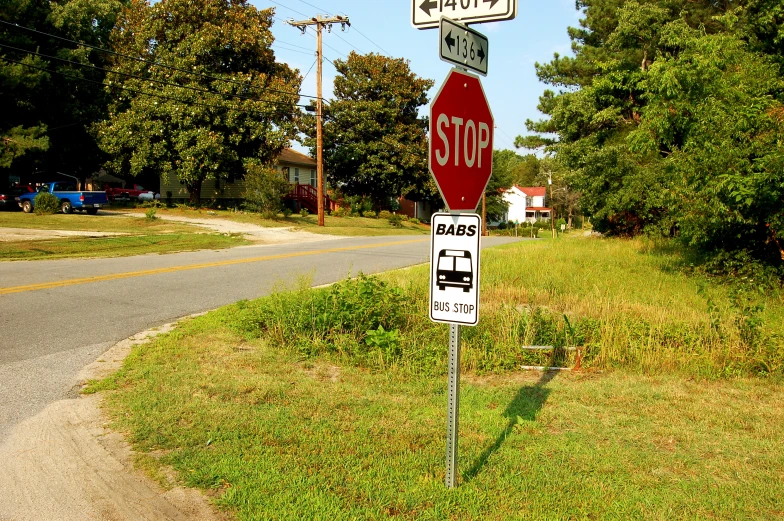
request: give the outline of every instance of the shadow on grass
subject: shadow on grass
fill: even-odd
[[[558,371],[544,371],[539,380],[533,385],[520,388],[502,415],[508,418],[508,424],[491,445],[486,448],[473,464],[463,475],[463,481],[467,482],[476,477],[492,455],[502,446],[507,437],[521,420],[526,421],[531,421],[535,420],[537,413],[541,410],[551,391],[545,387],[558,373]]]

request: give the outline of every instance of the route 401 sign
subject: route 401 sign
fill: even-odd
[[[479,250],[481,230],[481,217],[476,214],[459,214],[437,213],[432,216],[431,231],[430,317],[431,321],[475,326],[478,322],[479,310]]]
[[[469,23],[493,22],[514,19],[517,13],[518,0],[412,0],[412,25],[418,29],[438,28],[440,16],[445,16],[451,19]]]

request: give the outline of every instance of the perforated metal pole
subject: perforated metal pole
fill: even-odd
[[[459,401],[460,355],[460,326],[456,324],[450,324],[449,354],[448,369],[448,393],[447,416],[446,471],[445,483],[447,488],[455,488],[458,462],[458,435]]]

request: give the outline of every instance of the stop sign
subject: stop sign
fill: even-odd
[[[430,109],[430,134],[429,169],[450,211],[475,211],[492,173],[493,118],[479,78],[456,69],[452,69],[433,100]]]

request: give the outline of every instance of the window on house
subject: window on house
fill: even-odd
[[[316,170],[312,169],[310,171],[310,185],[313,187],[317,187]]]
[[[533,206],[533,198],[529,196],[526,196],[526,201],[525,203],[527,207],[529,206]]]
[[[299,183],[300,179],[299,174],[299,168],[295,167],[294,170],[294,181],[295,183]]]

